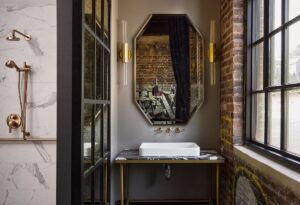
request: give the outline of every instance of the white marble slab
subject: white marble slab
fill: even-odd
[[[28,91],[28,96],[27,127],[33,136],[42,137],[56,137],[56,95],[57,91],[56,82],[57,77],[56,58],[57,51],[56,40],[56,0],[1,0],[0,3],[0,137],[20,137],[20,131],[15,131],[9,135],[6,123],[6,118],[9,113],[20,113],[20,109],[17,90],[17,71],[8,68],[4,65],[7,60],[14,60],[20,67],[25,60],[33,68],[30,77]],[[56,205],[56,143],[11,143],[6,143],[0,142],[0,204],[5,205],[42,205]],[[21,38],[21,41],[13,42],[7,41],[6,38],[12,29],[17,29],[32,36],[32,40],[28,42]]]
[[[28,89],[27,123],[27,129],[33,136],[44,137],[56,137],[56,88],[56,83],[32,83],[34,84],[29,84]],[[1,100],[0,105],[0,137],[16,137],[20,136],[19,130],[14,130],[10,135],[8,128],[6,124],[6,119],[9,114],[12,113],[20,114],[20,109],[17,86],[15,83],[7,83],[5,84],[0,84],[0,96],[5,100]]]

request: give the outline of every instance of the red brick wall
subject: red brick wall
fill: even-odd
[[[221,204],[226,204],[230,205],[234,204],[234,195],[235,191],[234,186],[235,178],[237,173],[238,167],[242,167],[258,179],[257,183],[261,184],[262,190],[265,194],[267,204],[300,204],[300,198],[295,195],[300,193],[294,193],[288,189],[272,182],[272,176],[265,176],[259,172],[256,168],[251,166],[244,161],[235,156],[233,152],[233,145],[243,143],[243,116],[244,112],[243,107],[243,93],[244,85],[243,78],[245,55],[245,7],[247,4],[246,0],[221,0],[221,68],[220,84],[221,88],[221,117],[221,152],[227,160],[221,170]]]
[[[169,38],[166,34],[166,36],[144,36],[139,38],[137,45],[137,74],[136,78],[137,84],[137,89],[152,88],[155,84],[157,78],[157,84],[161,85],[161,89],[169,91],[171,85],[175,86],[176,83],[173,71],[171,58],[169,44]]]
[[[233,118],[234,114],[233,99],[233,0],[221,0],[221,49],[220,84],[221,116],[221,152],[226,159],[226,161],[221,171],[221,204],[233,204],[234,186],[233,188],[234,174],[233,149]]]

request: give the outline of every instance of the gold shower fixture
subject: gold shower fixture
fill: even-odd
[[[23,68],[19,68],[13,60],[8,60],[5,64],[6,67],[10,68],[14,68],[18,71],[16,72],[29,72],[31,69],[31,67],[24,62],[24,66]]]
[[[18,41],[21,39],[15,35],[18,34],[24,37],[26,41],[27,41],[31,40],[31,36],[27,34],[25,34],[15,29],[13,30],[12,30],[10,34],[6,39],[9,41]]]
[[[12,129],[16,129],[20,127],[22,122],[21,117],[17,114],[10,114],[7,118],[7,124],[9,128],[9,133],[13,132],[12,131]]]
[[[26,129],[26,115],[27,99],[28,89],[27,91],[28,85],[28,80],[29,74],[31,70],[31,67],[24,62],[24,66],[22,68],[18,67],[16,63],[12,60],[10,60],[5,63],[5,67],[11,68],[15,68],[18,73],[18,91],[20,107],[21,112],[21,116],[20,116],[16,114],[10,114],[7,118],[7,124],[9,128],[9,132],[11,133],[12,129],[16,129],[20,127],[21,125],[21,130],[23,134],[23,139],[26,140],[26,138],[30,136],[30,131],[29,133]],[[24,74],[23,97],[21,91],[21,73],[25,73]]]
[[[9,133],[11,133],[13,129],[16,129],[21,128],[21,132],[23,136],[22,138],[4,138],[0,137],[0,142],[4,141],[5,142],[13,141],[14,142],[20,142],[33,141],[40,142],[44,141],[51,142],[55,142],[57,138],[47,138],[33,137],[29,131],[27,131],[26,126],[26,113],[27,105],[28,85],[28,81],[29,75],[31,71],[31,66],[27,64],[25,61],[23,67],[19,67],[13,60],[10,60],[5,63],[5,66],[12,69],[16,69],[16,70],[18,74],[18,92],[20,108],[21,112],[20,115],[16,114],[12,114],[8,115],[6,122],[8,127],[9,127]],[[15,34],[18,31],[12,32],[11,36],[6,38],[8,39],[6,40],[19,40],[15,35]],[[23,89],[22,88],[23,93],[21,93],[21,72],[24,77],[22,82],[24,83],[22,87]],[[30,40],[31,36],[25,36],[25,40]]]

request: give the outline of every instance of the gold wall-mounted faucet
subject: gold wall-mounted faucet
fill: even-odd
[[[153,131],[158,134],[162,133],[162,128],[160,127],[157,128]]]
[[[172,132],[172,128],[168,127],[169,128],[166,128],[165,132],[167,133],[171,133]]]

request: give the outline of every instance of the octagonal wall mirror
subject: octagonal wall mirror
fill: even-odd
[[[201,106],[204,100],[204,40],[202,35],[191,22],[187,15],[183,14],[152,14],[139,31],[134,40],[134,101],[147,120],[153,125],[171,125],[186,124],[192,116]]]

